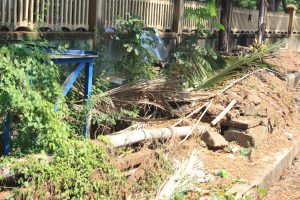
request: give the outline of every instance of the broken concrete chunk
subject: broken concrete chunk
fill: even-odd
[[[214,132],[206,132],[202,134],[202,139],[209,147],[220,148],[224,147],[228,145],[228,142],[224,139],[225,138],[218,133]]]
[[[252,94],[248,94],[247,96],[247,100],[253,103],[254,103],[255,106],[259,105],[261,102],[261,98],[256,95]]]
[[[225,107],[219,104],[212,104],[207,111],[207,113],[213,116],[216,116],[217,115],[225,109]]]
[[[230,127],[243,129],[247,129],[255,127],[261,124],[262,124],[262,119],[245,119],[247,120],[240,119],[236,119],[228,122],[224,122],[220,125]]]
[[[229,130],[225,131],[224,132],[224,136],[226,140],[230,142],[235,141],[241,146],[247,148],[257,146],[261,144],[263,140],[267,135],[268,131],[268,128],[265,126],[256,126],[258,127],[251,128],[247,130],[240,129],[236,129],[230,128]]]
[[[286,76],[287,84],[289,88],[296,88],[297,84],[298,85],[300,78],[300,74],[299,72],[297,73],[289,74]]]

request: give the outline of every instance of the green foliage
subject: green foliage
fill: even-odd
[[[263,59],[271,53],[278,49],[282,46],[281,42],[273,44],[267,47],[259,47],[259,49],[255,49],[251,52],[248,53],[244,55],[242,53],[239,57],[230,56],[226,58],[226,64],[223,69],[215,71],[213,75],[208,79],[206,79],[203,83],[201,87],[211,87],[220,82],[228,79],[240,73],[244,70],[250,67],[254,67],[265,68],[272,67],[263,61]]]
[[[219,82],[226,80],[241,73],[246,69],[250,67],[257,67],[261,68],[270,67],[269,65],[263,62],[263,58],[272,52],[280,47],[283,43],[277,43],[268,47],[260,47],[244,55],[241,55],[237,57],[231,56],[225,57],[227,58],[222,58],[216,54],[213,50],[205,48],[195,45],[192,51],[189,50],[180,52],[175,55],[176,59],[176,63],[171,66],[167,73],[167,77],[171,77],[172,78],[176,77],[181,79],[185,87],[203,88],[215,86]]]
[[[264,189],[264,188],[257,187],[256,190],[258,194],[260,199],[264,198],[268,193],[268,189]]]
[[[122,52],[122,56],[120,60],[116,63],[115,71],[124,75],[128,82],[134,82],[145,79],[153,79],[157,73],[151,65],[155,62],[155,58],[153,54],[142,46],[142,39],[141,37],[143,32],[144,24],[143,20],[129,16],[128,16],[128,20],[123,19],[119,18],[117,20],[117,26],[118,24],[117,33],[115,39],[120,41],[121,45]]]
[[[202,4],[201,5],[201,6],[197,8],[189,8],[185,9],[185,13],[190,19],[195,21],[196,23],[196,28],[197,26],[196,33],[200,36],[202,36],[211,34],[211,30],[207,29],[206,22],[217,16],[217,11],[216,0],[211,0],[206,3]],[[214,22],[214,26],[219,29],[223,30],[224,29],[223,25],[217,22]]]
[[[226,192],[226,191],[221,190],[215,193],[216,194],[211,194],[208,199],[209,200],[251,200],[251,199],[248,195],[240,198],[239,199],[235,193],[231,194],[233,193],[230,193]]]
[[[66,112],[62,96],[62,92],[58,83],[58,72],[56,67],[50,59],[37,47],[31,47],[31,48],[13,44],[8,46],[1,47],[0,52],[1,59],[0,62],[0,115],[5,116],[9,115],[12,120],[12,131],[17,133],[14,140],[12,152],[14,152],[18,149],[24,152],[35,151],[33,150],[48,147],[51,152],[60,140],[63,140],[69,136],[68,126],[60,121],[65,116]],[[61,106],[59,111],[55,112],[53,108],[56,101]],[[45,142],[45,139],[50,135],[54,136],[53,140]]]
[[[256,9],[256,0],[236,0],[232,3],[234,3],[234,6],[244,8],[252,9]]]
[[[111,166],[105,156],[105,152],[100,148],[87,141],[68,140],[65,147],[56,152],[50,164],[48,161],[42,160],[36,161],[28,159],[27,161],[14,166],[16,172],[24,173],[24,178],[19,179],[18,181],[23,187],[30,188],[23,195],[43,198],[47,191],[51,197],[57,199],[86,199],[89,197],[93,197],[94,199],[115,197],[121,194],[117,187],[121,187],[116,183],[122,181],[120,174]]]
[[[139,199],[155,199],[156,192],[158,188],[158,186],[162,184],[167,178],[170,174],[174,173],[174,167],[173,167],[171,162],[168,160],[162,157],[160,157],[160,159],[151,168],[146,170],[144,175],[135,185],[136,191],[142,193],[142,198],[136,198]]]
[[[43,199],[47,198],[62,199],[119,199],[123,183],[123,179],[119,172],[113,168],[104,150],[100,147],[95,145],[90,140],[84,140],[80,137],[76,137],[69,124],[64,120],[68,114],[68,110],[63,98],[59,81],[58,69],[49,58],[47,54],[42,50],[43,46],[13,45],[0,47],[0,90],[0,112],[1,116],[9,115],[11,119],[12,136],[12,149],[9,157],[5,157],[0,158],[0,167],[4,169],[8,167],[18,174],[24,174],[24,176],[16,180],[22,189],[16,189],[12,192],[16,195],[23,195],[23,199]],[[34,159],[27,155],[32,153],[42,154],[50,159]],[[16,158],[21,156],[26,158],[20,162]],[[55,105],[60,106],[58,111],[53,110]]]
[[[189,87],[197,87],[201,86],[204,82],[206,80],[213,75],[213,74],[219,67],[222,63],[222,60],[214,50],[209,48],[205,48],[198,45],[192,45],[191,49],[187,48],[183,49],[175,54],[176,63],[171,65],[168,71],[168,77],[172,78],[177,77],[181,79],[184,84],[184,87],[188,88]]]

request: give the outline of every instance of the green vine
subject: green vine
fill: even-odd
[[[0,61],[0,112],[1,116],[5,116],[9,115],[11,119],[11,132],[12,144],[9,157],[0,157],[0,168],[7,168],[12,170],[22,178],[16,178],[16,183],[17,189],[11,190],[12,198],[20,197],[25,199],[119,199],[121,195],[123,180],[121,174],[110,163],[106,152],[99,146],[94,144],[88,140],[84,140],[75,133],[76,129],[72,129],[65,119],[69,115],[69,110],[62,96],[62,91],[59,82],[59,76],[57,67],[42,49],[43,45],[36,46],[36,45],[13,44],[6,46],[0,47],[0,55],[2,59]],[[44,155],[50,159],[34,159],[30,156],[32,153]],[[0,190],[6,190],[5,185],[0,185]],[[59,110],[54,110],[55,105],[59,105]],[[18,157],[25,158],[20,161]],[[0,183],[4,177],[0,178]]]

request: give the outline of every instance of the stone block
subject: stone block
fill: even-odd
[[[259,126],[245,130],[241,129],[236,129],[230,128],[229,130],[225,131],[224,132],[224,136],[226,140],[230,142],[235,141],[241,146],[247,148],[256,146],[260,145],[265,137],[267,136],[268,130],[266,126]]]
[[[230,120],[232,121],[222,123],[222,124],[220,125],[234,128],[243,129],[247,129],[252,128],[258,126],[262,124],[262,119],[244,119],[246,120],[240,119],[236,119],[234,120]]]
[[[215,132],[209,131],[211,132],[206,132],[202,134],[202,141],[204,141],[205,142],[207,146],[216,148],[220,148],[224,147],[228,145],[228,143],[224,138],[223,136],[216,132]]]

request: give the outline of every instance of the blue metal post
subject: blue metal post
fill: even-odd
[[[85,67],[85,79],[84,92],[84,96],[87,101],[91,96],[92,94],[92,89],[93,71],[93,62],[89,62]],[[88,116],[86,122],[84,129],[84,138],[87,138],[89,134],[90,130],[90,116]]]
[[[4,125],[4,142],[3,151],[3,155],[7,156],[9,153],[9,152],[10,144],[9,146],[10,140],[10,126],[9,128],[10,119],[9,115],[8,115],[5,120]]]
[[[89,99],[91,97],[92,93],[92,88],[93,72],[93,63],[91,62],[89,63],[85,66],[85,79],[84,94],[85,99]]]
[[[80,63],[72,72],[67,78],[63,84],[62,86],[64,93],[64,97],[67,94],[72,87],[77,78],[82,70],[85,64],[84,63]]]

